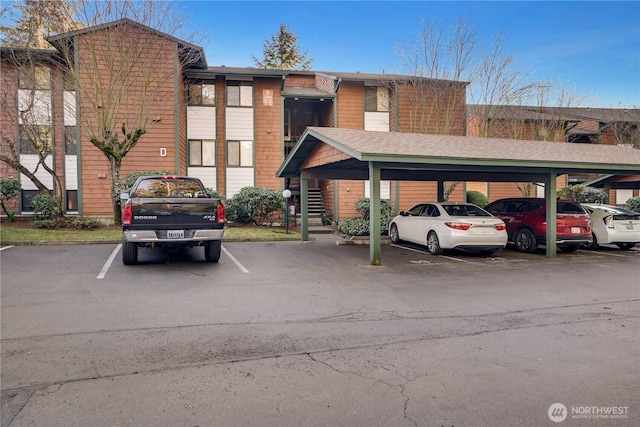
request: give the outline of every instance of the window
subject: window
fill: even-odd
[[[35,67],[28,70],[20,70],[18,77],[18,84],[20,89],[43,90],[51,90],[50,73],[50,69],[46,67]]]
[[[228,166],[250,167],[253,166],[253,141],[228,141]]]
[[[253,104],[253,89],[252,82],[240,81],[230,81],[227,85],[227,106],[234,106],[251,107]]]
[[[188,104],[190,105],[211,106],[215,106],[215,85],[212,83],[199,83],[195,84],[191,84],[189,87],[189,97]]]
[[[370,112],[389,112],[389,100],[388,89],[385,87],[365,86],[365,111]]]
[[[216,166],[216,153],[215,140],[189,140],[189,166]]]
[[[76,127],[74,126],[65,126],[64,134],[65,154],[70,155],[77,155],[77,150]]]
[[[51,150],[52,139],[50,126],[19,125],[20,133],[20,154],[38,154],[38,151],[45,153]]]
[[[420,204],[422,205],[417,205],[406,211],[406,214],[409,216],[419,216],[425,205],[424,205]]]
[[[78,191],[76,190],[66,190],[66,210],[67,212],[72,211],[78,211]]]
[[[40,192],[37,190],[22,190],[21,193],[21,201],[22,211],[25,212],[33,212],[34,210],[32,198],[38,194]]]

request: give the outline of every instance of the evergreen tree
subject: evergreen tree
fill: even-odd
[[[45,39],[49,36],[74,30],[78,28],[72,17],[75,11],[75,5],[67,0],[26,0],[13,6],[18,10],[19,15],[11,27],[1,26],[2,44],[6,46],[39,49],[50,49],[51,47]]]
[[[261,62],[253,55],[254,62],[258,68],[286,69],[303,70],[310,70],[313,59],[307,59],[308,51],[301,54],[299,48],[296,43],[298,37],[288,29],[287,26],[281,23],[277,34],[271,37],[271,40],[266,40],[263,46],[263,54],[264,58]]]

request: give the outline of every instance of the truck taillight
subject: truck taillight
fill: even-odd
[[[225,209],[223,204],[222,203],[218,203],[217,208],[217,221],[220,225],[221,224],[225,222]]]
[[[126,203],[122,205],[121,210],[121,221],[122,225],[131,225],[132,219],[132,207],[130,203]]]

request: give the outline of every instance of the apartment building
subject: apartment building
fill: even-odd
[[[3,107],[1,116],[3,133],[19,142],[19,162],[32,171],[38,160],[24,137],[25,129],[19,114],[11,112],[11,101],[19,112],[29,97],[38,97],[32,108],[38,111],[38,124],[52,148],[45,162],[63,178],[56,183],[42,167],[34,172],[50,190],[57,185],[63,188],[65,213],[109,217],[111,213],[110,172],[106,156],[90,142],[90,136],[83,124],[95,113],[85,108],[79,99],[89,93],[90,81],[79,78],[78,87],[70,87],[64,75],[66,67],[60,64],[71,56],[61,54],[67,45],[74,45],[73,58],[76,68],[82,67],[85,55],[99,55],[100,49],[83,50],[83,38],[90,36],[94,38],[116,26],[132,26],[139,36],[154,36],[153,55],[163,59],[156,62],[163,81],[157,82],[163,94],[153,104],[152,118],[140,140],[122,161],[121,177],[132,171],[151,170],[168,170],[201,178],[205,185],[229,198],[248,185],[281,190],[289,187],[295,196],[299,184],[295,181],[276,178],[277,170],[307,126],[324,126],[392,132],[414,130],[408,118],[413,114],[405,87],[416,84],[412,78],[400,75],[237,68],[206,65],[203,49],[126,19],[53,37],[48,40],[56,49],[38,52],[36,81],[20,77],[19,59],[34,52],[2,48]],[[366,182],[312,182],[324,201],[325,210],[340,217],[353,215],[353,202],[366,195]],[[465,82],[423,79],[421,83],[436,86],[447,91],[450,100],[447,132],[459,135],[464,133]],[[382,186],[382,198],[399,198],[402,205],[437,196],[435,183],[385,182]],[[18,208],[20,213],[28,213],[33,209],[29,198],[40,191],[25,174],[2,163],[1,177],[19,177],[23,188]],[[182,67],[176,66],[175,52],[187,50],[197,59]],[[445,119],[433,111],[433,120],[420,131],[435,133]],[[436,109],[436,102],[421,106],[424,111]],[[128,97],[144,96],[140,92],[132,91]],[[110,40],[105,34],[103,44]]]
[[[23,191],[15,209],[26,215],[34,210],[30,198],[40,190],[26,174],[33,173],[47,189],[61,189],[65,213],[111,218],[113,213],[109,162],[104,155],[91,141],[90,126],[106,108],[90,95],[95,81],[87,76],[103,73],[105,83],[112,77],[100,55],[109,55],[108,44],[123,42],[112,38],[113,28],[128,27],[128,37],[150,40],[143,53],[152,59],[155,94],[145,131],[137,144],[122,160],[120,177],[134,171],[165,170],[201,178],[206,186],[229,198],[248,186],[291,190],[295,198],[299,190],[297,179],[277,179],[276,172],[308,125],[389,132],[410,132],[474,136],[473,124],[478,122],[473,110],[466,111],[466,82],[425,79],[402,75],[285,70],[208,66],[202,48],[126,19],[110,23],[50,37],[52,49],[39,51],[2,48],[0,119],[4,150],[15,147],[15,156],[26,169],[11,168],[6,162],[0,162],[0,177],[20,179]],[[309,184],[310,190],[318,193],[327,213],[338,219],[355,215],[353,202],[369,195],[366,181],[318,180]],[[435,182],[388,181],[381,183],[381,198],[391,199],[397,211],[420,201],[437,199],[438,190]],[[459,183],[449,200],[463,200],[466,190],[477,189],[492,198],[520,194],[516,183]],[[28,143],[25,110],[30,110],[31,127],[52,150],[42,160]],[[132,86],[121,104],[132,105],[149,89]],[[72,80],[65,77],[70,64],[80,77]],[[20,63],[32,61],[31,75],[25,75]],[[57,172],[58,182],[44,169],[43,163]],[[121,119],[124,124],[128,117],[124,108]],[[568,181],[559,177],[560,187]],[[100,66],[90,65],[89,57]],[[190,61],[180,61],[186,55]]]

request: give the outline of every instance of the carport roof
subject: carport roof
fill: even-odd
[[[602,173],[626,175],[640,175],[640,150],[624,146],[595,145],[540,141],[425,134],[370,131],[334,128],[309,127],[301,137],[289,156],[277,172],[277,177],[298,177],[304,170],[310,178],[345,179],[368,179],[368,162],[376,162],[381,169],[382,179],[432,180],[443,179],[512,181],[529,178],[552,171],[559,173]],[[518,174],[531,174],[527,178]]]

